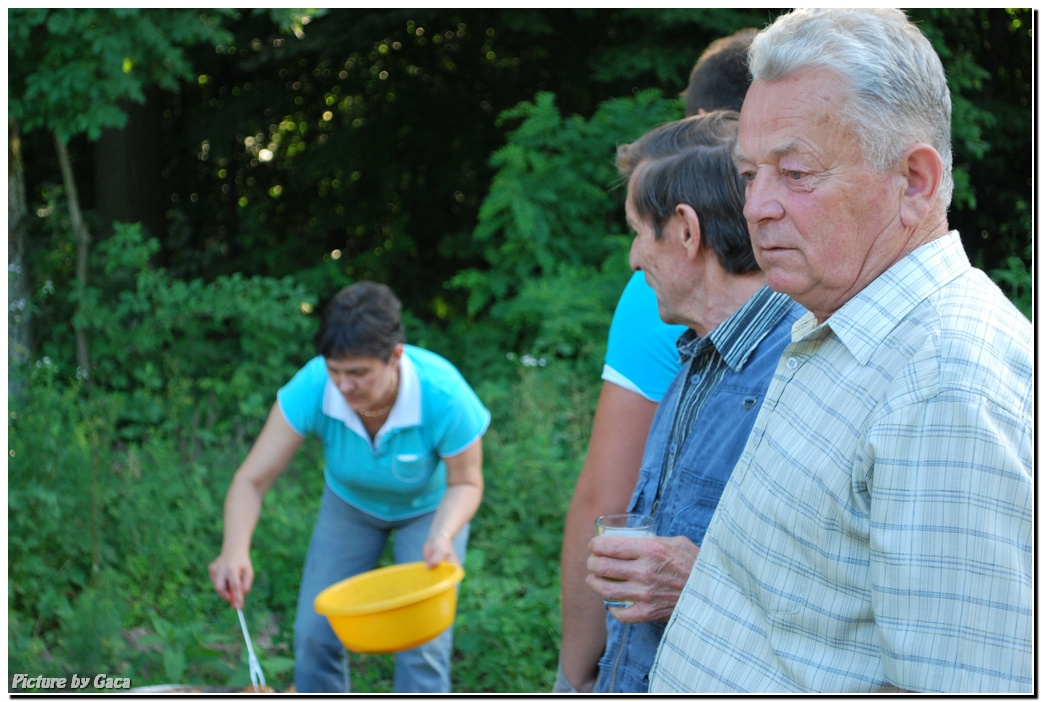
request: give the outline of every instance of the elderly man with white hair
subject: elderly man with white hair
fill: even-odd
[[[650,677],[649,692],[917,692],[1021,693],[1033,690],[1033,336],[1030,324],[982,272],[971,267],[956,231],[949,231],[946,213],[951,197],[950,95],[938,55],[917,27],[900,10],[800,10],[784,15],[757,36],[748,55],[753,79],[741,114],[735,161],[746,183],[745,209],[755,254],[771,289],[788,294],[810,311],[796,322],[744,451],[722,495],[689,579],[665,631]]]

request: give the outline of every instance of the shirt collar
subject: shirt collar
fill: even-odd
[[[808,339],[810,334],[818,330],[830,329],[861,364],[866,364],[879,343],[915,308],[942,287],[969,269],[970,265],[957,231],[953,230],[947,234],[916,249],[891,266],[818,327],[811,312],[798,320],[793,330],[793,341]]]
[[[414,364],[408,356],[407,347],[400,360],[400,373],[398,394],[385,422],[376,435],[376,439],[396,428],[416,426],[421,423],[421,388]],[[359,416],[348,404],[331,380],[327,378],[323,397],[322,412],[330,417],[342,421],[349,429],[368,439],[368,434],[363,425]]]
[[[740,371],[759,344],[773,329],[777,320],[786,314],[795,303],[785,295],[774,292],[768,286],[764,286],[731,316],[702,339],[691,328],[684,332],[677,341],[681,365],[713,346],[732,371]]]

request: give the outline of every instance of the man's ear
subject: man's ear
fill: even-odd
[[[927,217],[934,207],[943,173],[942,158],[934,148],[924,143],[915,143],[905,152],[900,165],[900,175],[904,178],[906,185],[900,206],[901,221],[906,226],[914,226],[920,223]]]
[[[680,241],[684,248],[688,258],[693,261],[701,248],[701,239],[700,222],[696,212],[689,204],[681,203],[675,207],[675,214],[681,226],[679,233]]]

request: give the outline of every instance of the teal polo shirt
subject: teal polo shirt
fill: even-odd
[[[278,404],[287,423],[299,436],[317,436],[323,445],[325,482],[337,496],[360,510],[386,520],[406,519],[437,509],[446,489],[446,468],[442,459],[460,454],[484,434],[490,423],[490,414],[458,370],[450,362],[435,353],[406,344],[401,360],[398,396],[384,424],[371,441],[357,414],[329,379],[322,355],[311,359],[278,393]]]

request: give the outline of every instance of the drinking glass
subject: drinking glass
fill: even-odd
[[[603,535],[636,538],[653,538],[655,534],[656,520],[650,516],[631,513],[620,513],[600,516],[595,520],[597,536]],[[605,600],[605,606],[626,608],[633,605],[632,601]]]

